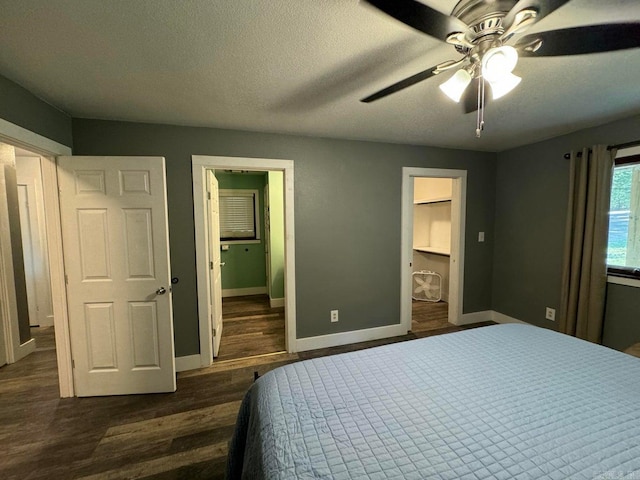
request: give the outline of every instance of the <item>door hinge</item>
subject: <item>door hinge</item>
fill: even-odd
[[[210,200],[211,200],[211,193],[209,192],[207,192],[207,199]]]
[[[213,261],[208,262],[210,263],[210,270],[213,270],[214,266],[214,265]]]
[[[216,337],[217,335],[217,331],[214,327],[213,332],[213,337]]]
[[[71,361],[72,365],[72,369],[75,369],[75,361],[73,358]]]
[[[68,284],[68,276],[69,275],[65,274],[65,284]]]

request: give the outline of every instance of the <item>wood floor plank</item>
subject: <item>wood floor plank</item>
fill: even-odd
[[[286,352],[276,352],[244,358],[216,361],[213,365],[199,369],[178,373],[178,378],[187,378],[195,376],[207,375],[207,374],[240,368],[270,364],[275,362],[294,361],[299,359],[298,354],[290,354]]]
[[[222,426],[234,425],[240,405],[240,401],[235,401],[204,408],[194,409],[179,413],[137,422],[125,424],[109,428],[100,442],[97,449],[116,443],[127,443],[131,444],[147,442],[157,438],[167,437],[167,432],[174,436],[178,436],[212,429]]]
[[[209,461],[226,458],[228,451],[227,441],[219,443],[158,458],[137,463],[115,470],[110,470],[86,476],[81,477],[77,480],[99,480],[138,479],[155,474],[172,470],[198,462]]]
[[[242,297],[223,298],[223,332],[220,346],[219,355],[213,362],[223,361],[276,352],[285,350],[285,330],[284,307],[271,308],[268,295],[254,295]]]

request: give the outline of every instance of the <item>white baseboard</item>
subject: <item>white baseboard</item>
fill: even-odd
[[[30,354],[36,349],[36,342],[34,338],[33,338],[24,343],[19,346],[14,353],[14,362],[16,362]]]
[[[202,367],[201,362],[201,357],[198,353],[197,355],[193,355],[177,357],[175,359],[176,372],[180,372],[190,370],[197,369]]]
[[[385,326],[305,338],[296,339],[296,352],[305,351],[381,339],[405,335],[408,331],[400,324]],[[513,323],[526,324],[528,323],[492,310],[486,311],[474,312],[463,314],[458,325],[465,325],[489,321],[493,321],[497,323]],[[201,355],[191,355],[175,358],[176,370],[178,372],[201,368]],[[284,299],[270,299],[272,307],[276,303],[283,302],[280,306],[284,306]]]
[[[359,330],[306,338],[301,338],[296,340],[296,351],[304,351],[343,345],[398,336],[405,335],[408,331],[400,324],[386,326]],[[520,320],[492,310],[485,310],[487,311],[474,312],[463,314],[458,325],[466,325],[489,321],[493,321],[500,324],[509,323],[529,324]]]
[[[356,343],[404,335],[407,333],[407,329],[401,324],[391,325],[359,330],[298,339],[296,341],[296,352],[304,351]]]
[[[285,298],[283,297],[281,298],[270,298],[270,307],[273,308],[284,307],[285,305]]]
[[[54,326],[54,319],[53,315],[47,315],[44,322],[42,322],[41,326]]]
[[[527,322],[525,322],[520,320],[495,311],[492,311],[492,316],[491,320],[497,323],[503,324],[512,323],[531,325]]]
[[[266,285],[261,287],[253,287],[233,289],[222,289],[222,298],[226,297],[247,296],[252,295],[267,294],[267,289]]]
[[[483,311],[467,313],[463,314],[462,315],[458,323],[454,323],[457,325],[466,325],[483,322],[489,321],[493,320],[493,316],[494,312],[490,310],[486,310],[488,311]]]
[[[500,324],[513,323],[524,324],[531,325],[528,323],[493,310],[485,310],[487,311],[472,312],[463,314],[460,320],[456,325],[466,325],[488,321],[492,321]]]

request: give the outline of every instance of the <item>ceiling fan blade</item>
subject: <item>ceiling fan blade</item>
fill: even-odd
[[[591,25],[543,32],[527,35],[519,39],[515,47],[518,48],[521,56],[530,56],[535,57],[573,55],[596,53],[640,47],[640,23],[620,23],[614,24]],[[532,44],[533,48],[526,48]]]
[[[361,102],[368,103],[372,102],[404,89],[429,78],[435,75],[434,71],[436,67],[431,68],[423,71],[409,77],[379,91],[365,98],[361,99]]]
[[[519,0],[513,8],[508,13],[504,18],[502,23],[505,29],[511,26],[516,18],[516,15],[521,11],[527,9],[534,9],[537,13],[536,19],[539,20],[553,12],[571,0]]]
[[[441,40],[445,41],[450,34],[456,32],[469,33],[470,29],[466,24],[457,18],[444,14],[437,10],[431,8],[415,0],[364,0],[385,13],[406,24],[426,34]]]

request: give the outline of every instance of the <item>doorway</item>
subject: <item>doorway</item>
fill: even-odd
[[[74,395],[66,301],[60,220],[58,201],[58,189],[55,156],[72,154],[70,148],[11,123],[0,119],[0,141],[12,150],[11,154],[15,157],[15,148],[24,149],[41,157],[41,174],[46,236],[54,327],[56,331],[55,340],[55,350],[57,362],[60,396],[69,397]],[[0,329],[2,333],[5,357],[8,363],[15,362],[35,349],[35,341],[31,339],[25,342],[21,342],[17,310],[15,284],[13,268],[13,246],[10,240],[8,226],[2,229],[3,239],[0,243],[3,247],[0,256]],[[6,191],[0,195],[0,206],[5,210],[5,214],[0,216],[5,222],[8,217]]]
[[[413,329],[413,311],[416,310],[416,328],[429,328],[429,321],[459,325],[461,321],[462,311],[464,260],[464,234],[466,203],[466,170],[456,170],[404,167],[402,188],[401,305],[401,323],[409,330]],[[413,296],[435,298],[436,294],[447,302],[433,302],[432,306],[425,302],[415,303]],[[419,274],[421,282],[416,281],[413,274],[417,271],[433,272],[438,275]],[[438,291],[433,287],[438,284]]]
[[[48,253],[46,242],[46,230],[44,212],[44,200],[42,182],[41,156],[24,149],[16,148],[15,153],[17,187],[25,280],[29,322],[32,332],[39,328],[41,336],[47,328],[53,329],[53,311],[51,294]]]
[[[412,331],[416,333],[445,328],[449,325],[448,316],[451,242],[451,211],[453,178],[414,177],[413,235],[412,278]]]
[[[284,348],[289,352],[296,352],[295,319],[295,275],[293,205],[293,161],[281,160],[229,157],[192,156],[194,188],[194,214],[196,234],[196,251],[199,313],[201,364],[205,366],[212,364],[216,338],[221,330],[223,343],[226,333],[233,335],[234,331],[233,323],[244,321],[249,317],[255,317],[264,324],[252,327],[268,332],[278,328],[277,321],[284,321]],[[269,178],[267,193],[272,200],[269,204],[269,210],[265,209],[265,191],[260,191],[253,197],[257,206],[253,215],[263,218],[263,226],[258,230],[263,239],[275,225],[275,211],[274,194],[280,193],[282,236],[283,249],[278,259],[273,246],[254,247],[261,242],[255,238],[235,243],[222,232],[218,235],[224,239],[217,248],[223,258],[219,262],[215,259],[216,253],[211,251],[211,221],[209,211],[208,174],[212,171],[223,174],[243,172],[246,178]],[[215,295],[212,282],[217,276],[209,269],[219,263],[224,280],[226,269],[238,254],[245,257],[253,255],[265,271],[261,285],[237,284],[224,286],[227,307],[225,312],[225,301]],[[214,323],[218,310],[222,310],[224,318],[219,328]],[[281,180],[278,185],[271,177],[272,172],[279,174]],[[248,340],[237,336],[236,343],[246,346]],[[245,356],[253,355],[253,350],[247,347]],[[281,269],[273,267],[279,260],[282,265]],[[246,203],[246,199],[238,199],[239,203]],[[267,324],[272,319],[274,324]],[[224,189],[222,183],[219,188]]]
[[[211,209],[217,211],[219,228],[217,234],[221,240],[208,238],[211,244],[213,239],[221,258],[220,264],[222,303],[222,322],[225,328],[217,328],[221,338],[218,349],[214,341],[214,356],[220,361],[283,352],[285,348],[284,305],[284,248],[283,173],[278,171],[219,170],[213,172],[217,180],[218,206]],[[215,266],[217,252],[212,252]],[[209,202],[210,207],[216,203]]]

